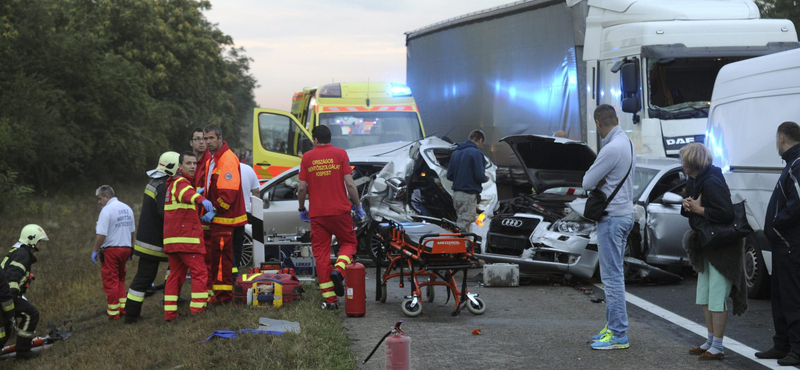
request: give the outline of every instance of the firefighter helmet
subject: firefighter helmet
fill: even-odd
[[[160,156],[157,171],[162,172],[169,176],[173,176],[177,173],[179,165],[179,161],[180,157],[179,153],[173,151],[169,151],[164,153]]]
[[[30,245],[34,246],[40,241],[49,241],[49,240],[45,232],[39,225],[33,224],[28,224],[21,230],[19,242],[26,245]]]

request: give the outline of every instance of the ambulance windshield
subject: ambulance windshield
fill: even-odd
[[[328,126],[331,130],[331,144],[337,147],[346,149],[400,141],[414,141],[422,137],[420,123],[416,112],[338,112],[334,113],[320,113],[319,118],[320,124]]]

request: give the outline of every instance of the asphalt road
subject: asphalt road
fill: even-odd
[[[384,334],[399,320],[404,320],[403,328],[411,339],[412,369],[480,368],[485,369],[695,369],[760,369],[764,367],[729,350],[722,361],[702,362],[687,354],[688,349],[702,343],[704,338],[628,303],[631,349],[610,351],[594,351],[589,348],[590,338],[605,325],[604,303],[593,303],[590,298],[603,297],[602,290],[588,283],[569,286],[555,279],[535,281],[528,285],[512,288],[490,288],[480,286],[477,281],[469,281],[469,289],[481,295],[489,307],[484,315],[476,316],[465,310],[457,317],[450,316],[455,306],[452,300],[445,306],[446,293],[443,287],[437,287],[435,303],[424,303],[423,315],[410,319],[400,312],[400,304],[410,288],[408,284],[401,291],[396,280],[390,281],[387,302],[383,304],[375,301],[375,275],[373,269],[367,269],[367,317],[346,319],[346,326],[359,369],[384,369],[385,347],[379,348],[374,357],[365,365],[360,364]],[[628,292],[692,321],[703,324],[702,312],[694,304],[694,280],[690,278],[681,284],[665,286],[631,285]],[[753,348],[761,349],[770,347],[772,333],[769,301],[751,301],[747,315],[729,319],[729,336]],[[592,294],[582,293],[581,287],[592,289]],[[472,335],[473,329],[481,329],[481,335]],[[472,270],[468,276],[476,276],[480,270]]]

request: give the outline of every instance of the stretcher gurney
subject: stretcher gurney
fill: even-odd
[[[403,223],[388,222],[382,224],[377,228],[382,242],[381,251],[390,263],[382,275],[379,263],[376,272],[378,285],[375,299],[385,304],[387,293],[387,283],[390,279],[399,277],[399,286],[403,289],[406,276],[411,278],[411,295],[405,297],[400,308],[404,314],[411,317],[422,314],[422,288],[426,287],[426,301],[434,302],[434,286],[445,286],[449,297],[452,292],[456,307],[451,315],[457,316],[465,305],[472,314],[480,315],[485,312],[486,306],[483,300],[466,289],[467,277],[467,270],[475,266],[478,260],[474,257],[475,242],[479,237],[474,234],[456,233],[434,224],[413,222]],[[455,275],[459,272],[463,272],[463,279],[460,290],[456,284]],[[427,278],[420,283],[422,277]]]

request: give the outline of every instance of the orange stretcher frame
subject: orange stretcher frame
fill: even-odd
[[[451,315],[457,316],[466,304],[478,294],[471,294],[466,286],[467,280],[467,270],[475,266],[477,262],[475,255],[475,241],[480,238],[475,234],[457,233],[425,234],[421,237],[418,244],[407,242],[403,225],[390,221],[388,226],[383,226],[380,235],[383,251],[389,262],[385,272],[381,275],[381,264],[377,263],[376,273],[377,279],[376,300],[385,303],[387,294],[386,286],[389,280],[399,277],[399,287],[404,288],[405,277],[412,277],[411,295],[406,297],[402,304],[404,314],[414,317],[422,313],[422,287],[428,287],[426,301],[432,302],[434,296],[432,292],[434,286],[445,286],[448,290],[448,298],[452,292],[456,308]],[[463,278],[460,290],[457,284],[454,275],[463,271]],[[428,280],[420,283],[420,277],[428,277]]]

